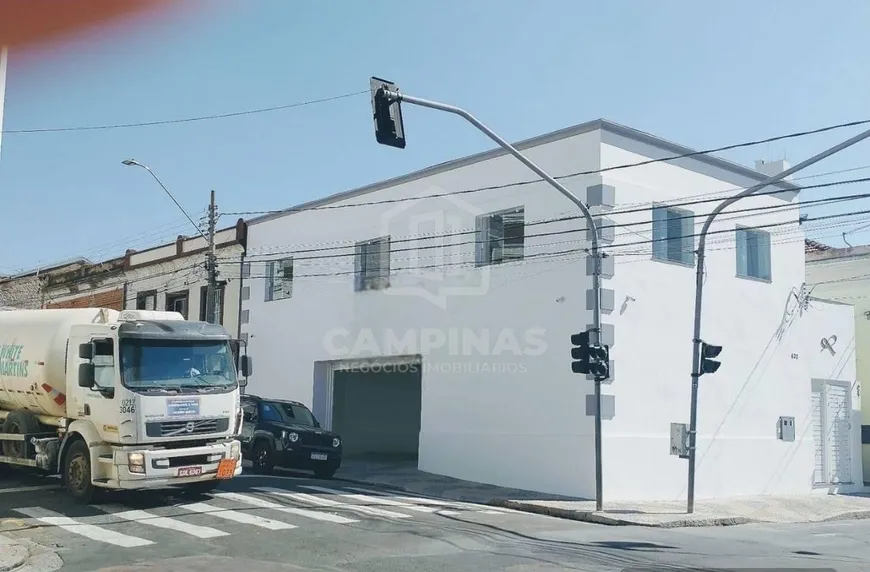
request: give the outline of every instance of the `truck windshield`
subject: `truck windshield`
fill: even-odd
[[[236,370],[232,353],[228,342],[199,342],[130,339],[121,341],[120,354],[122,382],[126,387],[133,390],[199,388],[233,388],[237,382]]]

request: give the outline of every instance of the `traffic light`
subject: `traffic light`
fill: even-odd
[[[702,341],[701,344],[701,361],[699,375],[702,375],[706,373],[715,373],[721,365],[721,362],[714,359],[719,356],[723,348],[719,346],[708,344]]]
[[[571,354],[573,359],[571,368],[574,373],[593,375],[597,381],[603,381],[609,377],[609,347],[605,345],[592,345],[590,342],[590,331],[585,331],[571,336],[572,349]]]
[[[400,101],[387,97],[384,93],[384,89],[398,93],[398,89],[393,83],[376,77],[372,77],[370,83],[376,139],[378,143],[389,146],[404,149],[406,145]]]

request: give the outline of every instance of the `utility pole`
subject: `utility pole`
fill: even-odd
[[[579,337],[577,344],[587,340],[591,359],[582,362],[591,366],[572,364],[572,371],[593,374],[595,410],[594,414],[595,432],[594,438],[596,485],[596,511],[603,510],[602,416],[601,409],[601,385],[610,375],[606,360],[601,365],[598,360],[609,355],[609,349],[600,345],[601,321],[600,297],[601,285],[601,254],[599,250],[599,233],[593,216],[585,203],[536,164],[466,110],[455,106],[402,94],[396,84],[373,76],[370,82],[376,139],[378,143],[404,150],[406,144],[401,107],[402,102],[458,115],[468,121],[576,205],[586,220],[587,229],[591,231],[590,256],[593,260],[592,291],[592,328],[582,334],[572,335],[572,344]]]
[[[216,230],[217,210],[215,200],[215,190],[211,191],[208,219],[208,249],[206,266],[208,273],[208,280],[206,300],[206,318],[209,323],[217,323],[217,306],[216,302],[217,296],[217,274],[215,250],[215,236]]]
[[[720,363],[713,360],[722,350],[721,346],[713,346],[701,340],[702,294],[705,277],[704,265],[706,236],[715,218],[724,210],[741,199],[752,195],[764,188],[870,137],[869,129],[761,182],[723,201],[714,208],[707,218],[699,235],[696,270],[696,280],[694,312],[693,351],[691,381],[690,420],[688,432],[688,465],[687,513],[693,513],[695,492],[697,424],[699,379],[704,373],[713,373],[718,370]]]

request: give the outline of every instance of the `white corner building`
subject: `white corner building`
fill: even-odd
[[[577,207],[504,151],[492,150],[248,221],[240,330],[256,363],[246,391],[257,395],[298,400],[310,406],[323,426],[342,433],[345,457],[415,459],[419,470],[478,482],[583,498],[595,498],[594,423],[588,405],[594,382],[571,371],[571,335],[591,326],[591,263],[586,225]],[[709,235],[702,332],[705,342],[723,347],[720,370],[700,378],[696,498],[840,491],[863,485],[854,356],[842,350],[854,336],[853,308],[808,297],[805,285],[804,234],[799,222],[799,186],[783,181],[764,194],[738,203],[718,218]],[[523,141],[517,147],[590,205],[600,220],[603,251],[603,341],[611,346],[611,378],[603,388],[603,485],[605,501],[685,499],[688,462],[671,452],[671,424],[689,422],[696,234],[716,201],[758,182],[783,164],[759,164],[757,171],[707,154],[620,168],[615,167],[691,153],[692,149],[602,119]],[[821,337],[839,339],[834,351],[819,351]]]

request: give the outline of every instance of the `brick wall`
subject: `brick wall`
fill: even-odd
[[[50,302],[46,304],[46,308],[52,309],[73,308],[87,308],[91,307],[112,309],[120,311],[123,310],[123,288],[92,294],[88,294],[59,302]]]

